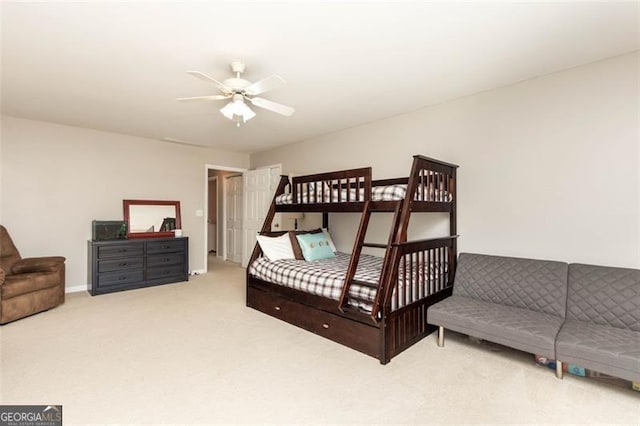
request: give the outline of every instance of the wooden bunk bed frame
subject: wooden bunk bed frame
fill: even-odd
[[[271,232],[271,227],[275,214],[281,212],[322,212],[324,227],[328,227],[328,213],[349,212],[361,212],[362,216],[351,257],[340,301],[311,294],[256,278],[247,271],[247,306],[290,323],[379,359],[385,365],[395,356],[434,331],[437,327],[427,324],[427,307],[451,295],[457,258],[456,229],[456,165],[416,154],[409,176],[405,178],[378,180],[372,180],[371,167],[295,177],[290,182],[288,176],[282,176],[261,231],[262,235],[278,236],[288,231]],[[385,249],[384,262],[371,312],[365,312],[349,304],[355,298],[348,293],[352,283],[365,284],[353,280],[363,246]],[[410,217],[413,212],[449,212],[449,237],[406,241]],[[387,244],[377,244],[364,242],[371,213],[392,211],[394,215]],[[407,184],[405,199],[395,201],[371,201],[372,186]],[[277,204],[276,199],[286,191],[290,186],[293,204]],[[249,266],[263,253],[257,243],[249,262]],[[447,265],[436,277],[431,274],[434,265]],[[450,194],[450,200],[442,194]]]

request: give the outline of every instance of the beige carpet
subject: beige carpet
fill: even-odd
[[[64,424],[117,423],[400,423],[640,423],[640,393],[571,376],[559,381],[548,368],[534,365],[531,355],[515,351],[494,352],[491,346],[475,343],[464,336],[450,334],[444,349],[437,348],[433,334],[383,366],[374,359],[245,307],[244,269],[215,261],[209,274],[194,277],[188,282],[94,297],[84,293],[70,294],[65,306],[1,327],[1,403],[6,404],[63,404]]]

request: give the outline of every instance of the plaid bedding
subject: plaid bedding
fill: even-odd
[[[309,262],[303,260],[287,259],[270,261],[262,256],[249,266],[249,274],[262,280],[331,299],[339,300],[344,284],[346,273],[351,255],[338,252],[335,258],[325,259]],[[358,264],[355,280],[377,284],[380,276],[384,258],[362,254]],[[352,284],[349,290],[350,295],[369,301],[369,303],[351,300],[350,303],[370,313],[377,292],[375,288]],[[441,268],[430,267],[429,280],[436,282],[439,275],[447,272],[447,265],[443,264]],[[414,300],[425,296],[423,287],[416,284],[410,291]],[[403,297],[396,298],[394,293],[392,300],[392,310],[403,306]],[[426,280],[416,278],[416,270],[407,274],[412,276],[411,282],[416,283]],[[398,286],[400,295],[407,291],[401,281]],[[400,277],[405,276],[401,266]]]
[[[308,262],[303,260],[289,259],[270,261],[264,257],[259,258],[250,266],[249,273],[253,276],[268,282],[274,283],[323,297],[339,300],[344,284],[346,273],[351,256],[343,253],[337,252],[335,258],[325,259]],[[363,254],[360,259],[354,279],[377,284],[381,273],[383,258]],[[349,294],[373,302],[376,294],[376,289],[354,284],[350,288]],[[371,305],[365,305],[360,306],[370,311]]]
[[[293,194],[289,193],[285,193],[287,194],[282,194],[276,197],[276,204],[293,204]],[[306,193],[302,194],[298,194],[298,199],[297,203],[315,203],[315,196],[316,195],[312,194],[308,197]]]
[[[393,184],[395,185],[374,186],[372,189],[371,201],[395,201],[404,199],[406,194],[407,184]],[[346,202],[348,194],[350,201],[356,201],[356,189],[350,189],[347,195],[347,189],[338,190],[334,189],[325,191],[325,202],[338,202],[339,195],[341,202]],[[431,195],[426,190],[427,199],[435,201],[448,202],[452,202],[452,194],[444,190],[435,190],[430,187]],[[293,204],[293,198],[292,194],[283,194],[276,197],[276,204]],[[312,192],[308,198],[306,193],[298,195],[298,203],[315,203],[315,194]],[[359,189],[359,200],[364,200],[364,188]],[[419,190],[415,198],[417,200],[422,200],[422,194]],[[319,198],[318,202],[323,201]]]

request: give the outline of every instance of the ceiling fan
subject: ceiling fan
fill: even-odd
[[[213,84],[223,94],[217,95],[202,96],[179,98],[176,100],[181,101],[206,101],[231,99],[220,111],[226,117],[231,120],[235,120],[239,128],[240,125],[240,117],[245,123],[256,115],[247,104],[245,100],[255,106],[269,110],[285,116],[291,116],[294,112],[294,108],[277,103],[257,96],[258,95],[278,87],[284,85],[286,81],[276,74],[253,83],[240,77],[246,68],[245,64],[241,62],[231,62],[231,69],[236,76],[224,80],[220,82],[209,76],[199,71],[187,71],[188,74]]]

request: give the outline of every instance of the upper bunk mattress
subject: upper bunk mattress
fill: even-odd
[[[347,198],[351,202],[356,202],[356,189],[341,189],[343,190],[334,189],[325,191],[324,201],[320,195],[317,200],[313,192],[308,195],[306,192],[298,195],[297,203],[308,204],[308,203],[339,202],[347,202]],[[390,185],[372,186],[371,201],[395,201],[402,200],[406,197],[407,184],[394,184]],[[442,202],[452,202],[452,194],[445,190],[435,190],[431,187],[430,190],[425,192],[425,196],[422,195],[422,191],[418,190],[415,199],[421,202],[424,197],[427,201]],[[276,204],[293,204],[293,194],[289,193],[280,195],[276,197]],[[364,189],[360,188],[358,200],[361,201],[364,199]]]
[[[264,257],[260,257],[250,265],[249,270],[250,275],[267,282],[278,284],[308,293],[332,299],[339,300],[344,284],[346,274],[351,255],[338,252],[335,258],[317,260],[309,262],[304,260],[286,259],[271,261]],[[383,258],[369,255],[361,254],[354,280],[378,284],[383,264]],[[351,300],[350,303],[365,311],[370,312],[378,289],[352,283],[349,290],[349,295],[368,301],[369,303]],[[431,282],[438,282],[439,274],[447,272],[447,266],[444,262],[441,268],[429,268],[431,276],[415,280],[416,272],[412,272],[413,278],[411,282],[424,284],[427,280]],[[413,300],[424,295],[425,287],[417,284],[412,286]],[[392,310],[403,306],[402,297],[392,297]],[[398,286],[400,293],[407,291],[401,281]],[[402,271],[399,275],[404,276]]]

